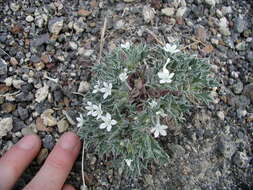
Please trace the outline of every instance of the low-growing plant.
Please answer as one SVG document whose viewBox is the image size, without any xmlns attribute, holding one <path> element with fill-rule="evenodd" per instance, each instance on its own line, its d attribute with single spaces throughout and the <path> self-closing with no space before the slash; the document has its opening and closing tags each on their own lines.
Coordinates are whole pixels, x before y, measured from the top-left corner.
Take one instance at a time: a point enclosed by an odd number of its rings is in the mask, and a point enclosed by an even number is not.
<svg viewBox="0 0 253 190">
<path fill-rule="evenodd" d="M 77 118 L 80 136 L 84 141 L 87 149 L 93 149 L 95 154 L 102 158 L 111 159 L 114 168 L 122 168 L 125 173 L 129 175 L 140 175 L 142 171 L 148 168 L 148 164 L 152 162 L 159 164 L 163 164 L 168 162 L 169 157 L 159 141 L 160 138 L 166 138 L 168 131 L 168 126 L 173 125 L 180 125 L 184 120 L 184 113 L 189 111 L 191 107 L 203 103 L 207 104 L 210 100 L 209 93 L 210 89 L 217 85 L 213 77 L 207 60 L 198 58 L 196 55 L 189 55 L 182 52 L 174 45 L 167 44 L 163 47 L 148 47 L 144 45 L 132 46 L 128 43 L 126 43 L 117 48 L 103 60 L 102 64 L 96 64 L 91 68 L 93 76 L 90 82 L 91 86 L 90 90 L 85 96 L 83 103 L 84 112 Z"/>
</svg>

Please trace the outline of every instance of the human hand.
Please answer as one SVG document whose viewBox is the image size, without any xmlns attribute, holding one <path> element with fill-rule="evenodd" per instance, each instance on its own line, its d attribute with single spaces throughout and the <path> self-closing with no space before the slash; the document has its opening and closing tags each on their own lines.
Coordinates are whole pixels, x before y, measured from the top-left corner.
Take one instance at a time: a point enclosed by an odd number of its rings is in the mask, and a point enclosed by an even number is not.
<svg viewBox="0 0 253 190">
<path fill-rule="evenodd" d="M 70 185 L 63 185 L 66 179 L 80 150 L 80 140 L 73 132 L 68 132 L 64 134 L 59 140 L 50 154 L 42 167 L 30 183 L 25 186 L 24 190 L 72 190 L 75 188 Z M 41 141 L 39 137 L 35 135 L 29 135 L 24 137 L 6 153 L 3 156 L 0 160 L 0 190 L 10 190 L 26 168 L 39 152 L 41 145 Z"/>
</svg>

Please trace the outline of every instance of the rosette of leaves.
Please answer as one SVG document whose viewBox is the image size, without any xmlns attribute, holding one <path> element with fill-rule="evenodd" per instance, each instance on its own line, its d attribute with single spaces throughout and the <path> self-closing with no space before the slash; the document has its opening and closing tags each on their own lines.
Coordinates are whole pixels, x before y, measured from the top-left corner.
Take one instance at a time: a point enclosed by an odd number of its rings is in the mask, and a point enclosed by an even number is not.
<svg viewBox="0 0 253 190">
<path fill-rule="evenodd" d="M 168 127 L 171 125 L 180 125 L 184 120 L 184 113 L 189 112 L 191 107 L 204 103 L 206 104 L 210 101 L 209 90 L 217 85 L 210 70 L 210 66 L 206 59 L 200 59 L 193 55 L 189 55 L 179 51 L 176 47 L 168 44 L 164 47 L 148 47 L 144 45 L 133 46 L 117 48 L 103 60 L 102 64 L 97 64 L 92 67 L 91 89 L 85 96 L 83 104 L 84 111 L 78 120 L 79 132 L 80 137 L 84 139 L 86 148 L 93 151 L 102 159 L 112 160 L 113 167 L 123 169 L 128 175 L 140 175 L 143 170 L 147 169 L 150 163 L 163 164 L 169 161 L 169 157 L 163 147 L 160 143 L 159 138 L 168 138 Z"/>
</svg>

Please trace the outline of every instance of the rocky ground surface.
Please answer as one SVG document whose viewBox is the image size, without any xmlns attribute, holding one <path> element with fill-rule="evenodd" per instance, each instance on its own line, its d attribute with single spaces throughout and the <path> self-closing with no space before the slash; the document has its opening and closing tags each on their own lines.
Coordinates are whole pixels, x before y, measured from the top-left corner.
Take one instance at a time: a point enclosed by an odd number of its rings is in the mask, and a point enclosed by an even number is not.
<svg viewBox="0 0 253 190">
<path fill-rule="evenodd" d="M 89 90 L 89 80 L 92 76 L 88 67 L 96 63 L 99 56 L 100 38 L 100 32 L 104 22 L 104 18 L 107 17 L 107 26 L 105 37 L 104 53 L 112 51 L 116 47 L 127 41 L 134 43 L 145 43 L 149 45 L 158 45 L 159 40 L 170 43 L 178 43 L 184 52 L 198 53 L 199 57 L 209 57 L 213 69 L 220 83 L 220 87 L 213 89 L 213 104 L 194 109 L 183 127 L 175 128 L 171 127 L 169 135 L 165 142 L 161 142 L 172 158 L 167 165 L 161 168 L 153 167 L 139 178 L 127 178 L 119 171 L 111 170 L 110 161 L 98 160 L 87 151 L 85 155 L 85 171 L 86 189 L 103 190 L 135 190 L 139 189 L 156 190 L 163 190 L 238 189 L 249 190 L 253 188 L 252 148 L 253 126 L 253 4 L 251 0 L 123 0 L 63 0 L 53 1 L 47 0 L 27 1 L 0 0 L 0 156 L 24 135 L 35 133 L 43 139 L 43 147 L 39 155 L 18 183 L 16 189 L 20 189 L 36 172 L 43 162 L 61 134 L 66 131 L 77 131 L 76 124 L 76 118 L 81 110 L 82 94 Z M 81 157 L 79 157 L 68 180 L 80 190 L 81 183 Z"/>
</svg>

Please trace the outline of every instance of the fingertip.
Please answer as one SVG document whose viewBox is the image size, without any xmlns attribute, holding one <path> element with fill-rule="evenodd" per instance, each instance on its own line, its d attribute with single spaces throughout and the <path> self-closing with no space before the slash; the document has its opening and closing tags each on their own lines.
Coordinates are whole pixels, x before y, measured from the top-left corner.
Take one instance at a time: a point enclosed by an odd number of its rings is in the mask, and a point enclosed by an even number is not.
<svg viewBox="0 0 253 190">
<path fill-rule="evenodd" d="M 24 136 L 21 140 L 19 140 L 17 144 L 13 146 L 10 150 L 6 152 L 0 160 L 0 183 L 2 186 L 0 189 L 11 189 L 11 188 L 22 173 L 35 157 L 39 151 L 40 150 L 41 142 L 40 138 L 36 135 L 26 135 L 28 136 Z"/>
<path fill-rule="evenodd" d="M 63 186 L 62 190 L 75 190 L 75 189 L 72 185 L 68 184 L 67 184 Z"/>
<path fill-rule="evenodd" d="M 76 141 L 80 141 L 80 139 L 78 135 L 75 134 L 77 133 L 71 132 L 66 132 L 60 137 L 62 138 L 66 138 L 67 137 L 75 139 Z"/>
<path fill-rule="evenodd" d="M 60 147 L 65 150 L 70 151 L 79 152 L 80 148 L 80 143 L 81 145 L 80 139 L 75 133 L 71 132 L 67 132 L 63 134 L 61 138 L 60 137 L 58 144 L 59 142 Z"/>
<path fill-rule="evenodd" d="M 41 140 L 38 135 L 32 134 L 31 135 L 27 135 L 22 138 L 17 144 L 17 148 L 18 147 L 25 150 L 35 149 L 39 149 L 41 145 Z"/>
</svg>

